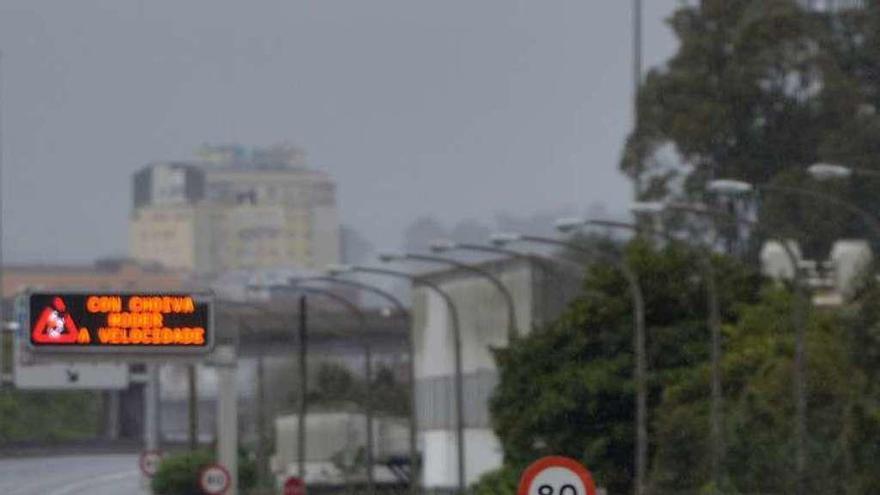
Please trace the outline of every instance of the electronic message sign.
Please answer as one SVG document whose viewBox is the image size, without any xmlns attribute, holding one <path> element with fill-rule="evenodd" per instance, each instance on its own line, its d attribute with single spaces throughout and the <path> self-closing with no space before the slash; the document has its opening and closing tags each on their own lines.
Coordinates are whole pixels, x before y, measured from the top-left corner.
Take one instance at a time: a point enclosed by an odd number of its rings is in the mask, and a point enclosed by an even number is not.
<svg viewBox="0 0 880 495">
<path fill-rule="evenodd" d="M 211 297 L 207 294 L 165 293 L 34 292 L 28 295 L 29 346 L 36 352 L 102 353 L 121 354 L 133 353 L 160 354 L 201 354 L 209 352 L 213 345 Z"/>
</svg>

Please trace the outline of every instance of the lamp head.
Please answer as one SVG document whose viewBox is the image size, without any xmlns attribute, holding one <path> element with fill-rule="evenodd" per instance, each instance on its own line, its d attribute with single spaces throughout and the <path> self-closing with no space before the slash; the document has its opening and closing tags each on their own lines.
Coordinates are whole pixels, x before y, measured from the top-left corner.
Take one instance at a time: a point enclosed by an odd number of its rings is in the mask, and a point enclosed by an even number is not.
<svg viewBox="0 0 880 495">
<path fill-rule="evenodd" d="M 631 203 L 629 210 L 633 213 L 640 214 L 658 214 L 664 212 L 667 206 L 665 203 L 656 201 L 638 201 Z"/>
<path fill-rule="evenodd" d="M 588 221 L 582 218 L 569 217 L 567 218 L 561 218 L 555 221 L 554 225 L 557 230 L 564 233 L 568 233 L 576 230 L 588 224 Z"/>
<path fill-rule="evenodd" d="M 827 180 L 842 179 L 850 177 L 852 174 L 852 170 L 848 167 L 836 164 L 822 163 L 817 163 L 807 167 L 807 172 L 814 178 L 818 180 Z"/>
<path fill-rule="evenodd" d="M 440 239 L 433 241 L 430 245 L 430 250 L 434 253 L 441 253 L 453 250 L 457 248 L 457 244 L 453 241 L 448 239 Z"/>
<path fill-rule="evenodd" d="M 341 264 L 329 264 L 325 266 L 325 272 L 331 276 L 335 276 L 355 271 L 351 265 Z"/>
<path fill-rule="evenodd" d="M 508 244 L 522 240 L 522 235 L 517 233 L 509 232 L 500 232 L 491 234 L 490 239 L 491 244 L 500 247 L 504 246 Z"/>
<path fill-rule="evenodd" d="M 406 258 L 403 254 L 391 252 L 383 252 L 378 255 L 378 258 L 381 262 L 386 263 L 400 260 Z"/>
<path fill-rule="evenodd" d="M 733 195 L 750 193 L 754 190 L 754 186 L 744 181 L 729 179 L 719 179 L 717 180 L 713 180 L 707 183 L 706 188 L 709 191 L 721 194 L 726 194 Z"/>
</svg>

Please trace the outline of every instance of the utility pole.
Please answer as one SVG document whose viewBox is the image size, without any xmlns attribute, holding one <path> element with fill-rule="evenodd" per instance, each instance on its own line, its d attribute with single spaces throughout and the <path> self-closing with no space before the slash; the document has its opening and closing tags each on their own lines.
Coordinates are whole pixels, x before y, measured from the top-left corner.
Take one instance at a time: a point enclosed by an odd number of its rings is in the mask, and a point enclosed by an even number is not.
<svg viewBox="0 0 880 495">
<path fill-rule="evenodd" d="M 239 495 L 238 488 L 238 421 L 236 379 L 236 369 L 237 363 L 236 348 L 232 345 L 223 345 L 216 348 L 214 358 L 214 363 L 217 368 L 219 396 L 217 403 L 217 457 L 219 464 L 228 470 L 230 477 L 230 485 L 226 495 Z"/>
<path fill-rule="evenodd" d="M 299 313 L 300 317 L 299 326 L 299 406 L 297 441 L 298 473 L 301 479 L 305 480 L 306 473 L 305 468 L 306 446 L 307 385 L 308 381 L 307 372 L 307 298 L 304 293 L 299 299 Z"/>
<path fill-rule="evenodd" d="M 642 36 L 643 32 L 643 23 L 642 18 L 643 8 L 643 4 L 642 0 L 633 0 L 632 13 L 633 72 L 632 76 L 633 80 L 633 132 L 637 128 L 638 122 L 638 108 L 639 92 L 641 87 L 643 70 Z M 634 200 L 639 201 L 641 194 L 641 163 L 639 163 L 634 178 Z"/>
<path fill-rule="evenodd" d="M 266 433 L 266 412 L 265 379 L 264 356 L 258 355 L 256 363 L 257 394 L 256 413 L 257 439 L 257 465 L 258 485 L 261 486 L 269 479 L 267 467 L 268 467 Z"/>
<path fill-rule="evenodd" d="M 195 451 L 198 447 L 199 441 L 199 437 L 198 399 L 197 376 L 196 364 L 187 364 L 187 370 L 188 392 L 188 409 L 189 429 L 188 433 L 189 437 L 189 447 L 190 451 Z"/>
<path fill-rule="evenodd" d="M 0 326 L 5 327 L 6 318 L 4 304 L 5 300 L 3 292 L 3 273 L 4 269 L 3 246 L 3 215 L 4 211 L 2 199 L 2 191 L 3 183 L 2 179 L 3 157 L 4 148 L 3 143 L 2 124 L 3 108 L 5 101 L 2 90 L 3 76 L 2 68 L 3 58 L 3 52 L 0 50 Z M 0 389 L 3 385 L 2 375 L 3 371 L 2 360 L 5 338 L 5 334 L 0 328 Z"/>
<path fill-rule="evenodd" d="M 155 363 L 147 363 L 148 376 L 144 391 L 144 403 L 145 407 L 144 412 L 144 436 L 145 450 L 152 451 L 157 451 L 160 447 L 160 421 L 159 417 L 160 409 L 160 403 L 159 364 Z"/>
</svg>

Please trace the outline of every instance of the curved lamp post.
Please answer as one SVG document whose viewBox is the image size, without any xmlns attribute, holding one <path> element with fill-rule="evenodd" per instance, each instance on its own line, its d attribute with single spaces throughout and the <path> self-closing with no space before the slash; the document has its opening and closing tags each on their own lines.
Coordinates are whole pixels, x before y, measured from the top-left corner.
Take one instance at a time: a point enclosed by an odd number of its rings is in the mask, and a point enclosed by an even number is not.
<svg viewBox="0 0 880 495">
<path fill-rule="evenodd" d="M 793 283 L 797 300 L 792 309 L 792 318 L 796 331 L 796 362 L 798 354 L 803 360 L 803 340 L 805 335 L 806 321 L 806 310 L 810 300 L 806 297 L 798 256 L 784 238 L 777 239 L 793 268 Z M 724 211 L 711 208 L 701 204 L 675 203 L 643 203 L 636 206 L 637 211 L 648 213 L 660 213 L 666 211 L 675 211 L 695 214 L 715 219 L 720 218 L 727 222 L 752 228 L 759 231 L 767 230 L 756 221 L 741 218 L 734 214 Z M 710 190 L 717 193 L 734 194 L 743 194 L 752 191 L 752 187 L 748 184 L 740 181 L 728 180 L 718 180 L 709 184 Z M 717 351 L 720 360 L 720 331 L 717 336 L 713 336 L 713 357 Z M 713 365 L 713 387 L 720 386 L 720 364 L 717 376 Z M 795 383 L 795 389 L 796 401 L 805 388 L 801 388 Z M 795 427 L 801 434 L 805 434 L 805 428 Z M 803 375 L 798 373 L 797 363 L 795 369 L 796 378 Z M 799 422 L 800 413 L 796 411 L 796 422 Z M 722 417 L 720 415 L 714 419 L 720 422 Z M 797 342 L 802 342 L 799 351 Z M 714 383 L 715 379 L 719 380 L 718 385 Z M 806 412 L 804 403 L 803 418 Z M 799 438 L 798 445 L 803 445 Z"/>
<path fill-rule="evenodd" d="M 349 300 L 329 290 L 313 287 L 294 285 L 273 285 L 266 287 L 270 290 L 280 290 L 294 292 L 305 292 L 320 295 L 334 301 L 348 310 L 355 316 L 361 329 L 362 333 L 366 333 L 366 318 L 362 310 L 355 304 Z M 374 452 L 373 417 L 372 405 L 369 400 L 365 401 L 366 435 L 367 491 L 371 494 L 375 493 L 374 464 Z M 372 381 L 372 348 L 365 337 L 364 349 L 365 353 L 365 372 L 367 384 L 367 396 L 371 397 Z M 305 401 L 301 401 L 301 408 L 299 420 L 300 424 L 298 433 L 299 437 L 300 463 L 304 463 L 305 451 Z M 303 382 L 301 393 L 304 393 L 307 384 Z M 305 474 L 304 470 L 301 464 L 301 475 Z"/>
<path fill-rule="evenodd" d="M 647 392 L 645 330 L 645 306 L 643 293 L 636 274 L 628 264 L 621 259 L 611 258 L 627 282 L 632 300 L 634 315 L 634 351 L 636 363 L 634 374 L 636 385 L 636 410 L 635 495 L 645 494 L 645 486 L 647 458 Z M 513 242 L 529 242 L 562 247 L 591 256 L 595 254 L 593 250 L 571 242 L 545 237 L 515 233 L 497 233 L 491 237 L 493 244 L 503 246 Z M 568 220 L 562 220 L 557 223 L 557 228 L 564 232 L 578 227 L 570 225 Z"/>
<path fill-rule="evenodd" d="M 422 285 L 431 290 L 444 300 L 449 314 L 453 337 L 454 353 L 454 378 L 456 441 L 458 450 L 457 463 L 458 485 L 458 493 L 463 494 L 466 488 L 466 474 L 465 469 L 466 463 L 464 432 L 464 409 L 460 322 L 457 308 L 451 296 L 437 284 L 431 281 L 404 271 L 382 268 L 354 265 L 329 265 L 327 271 L 331 274 L 336 275 L 346 273 L 364 273 L 402 279 L 409 281 L 414 285 Z M 415 394 L 413 394 L 414 410 L 416 402 Z"/>
<path fill-rule="evenodd" d="M 722 391 L 720 362 L 721 350 L 721 320 L 715 275 L 710 252 L 704 249 L 699 249 L 703 281 L 706 287 L 708 323 L 711 336 L 711 399 L 710 425 L 712 450 L 712 475 L 715 486 L 719 486 L 721 479 L 721 468 L 723 461 L 724 445 L 722 431 Z M 673 243 L 682 242 L 664 229 L 641 227 L 635 224 L 625 222 L 596 219 L 569 220 L 568 227 L 591 226 L 613 228 L 631 231 L 637 235 L 646 230 L 654 235 L 658 235 Z M 654 214 L 662 211 L 662 207 L 649 203 L 634 203 L 631 208 L 633 212 Z"/>
<path fill-rule="evenodd" d="M 508 340 L 513 341 L 516 337 L 518 333 L 518 326 L 516 317 L 515 304 L 512 294 L 498 277 L 487 270 L 471 264 L 465 263 L 449 258 L 438 256 L 424 254 L 410 253 L 384 253 L 379 255 L 379 259 L 383 262 L 402 261 L 408 260 L 444 264 L 465 271 L 471 272 L 488 280 L 502 295 L 506 303 L 508 316 Z"/>
<path fill-rule="evenodd" d="M 411 473 L 410 480 L 411 493 L 418 494 L 418 467 L 417 434 L 418 430 L 415 406 L 415 370 L 414 366 L 415 356 L 414 342 L 411 325 L 411 314 L 402 301 L 389 292 L 376 286 L 353 280 L 340 278 L 335 276 L 316 276 L 290 280 L 294 284 L 299 285 L 311 282 L 320 282 L 348 286 L 377 295 L 389 302 L 394 306 L 399 314 L 403 316 L 407 330 L 407 342 L 410 359 L 408 370 L 410 385 L 410 409 L 409 453 Z"/>
<path fill-rule="evenodd" d="M 798 487 L 802 492 L 805 488 L 806 464 L 807 418 L 806 348 L 805 335 L 800 335 L 796 342 L 795 372 L 797 373 L 795 382 L 796 390 L 796 414 L 797 444 L 796 463 L 798 471 Z M 761 192 L 765 191 L 802 196 L 835 205 L 860 218 L 868 229 L 876 242 L 880 242 L 880 218 L 854 203 L 843 199 L 835 195 L 797 187 L 762 184 L 755 186 L 746 182 L 728 180 L 728 184 L 739 183 L 735 187 L 742 192 L 756 191 Z M 854 175 L 873 177 L 880 177 L 880 172 L 866 169 L 856 169 L 834 164 L 817 163 L 807 168 L 809 175 L 818 180 L 830 180 L 847 178 Z"/>
<path fill-rule="evenodd" d="M 796 298 L 793 310 L 793 317 L 795 328 L 795 347 L 793 379 L 795 402 L 795 447 L 796 487 L 797 493 L 804 493 L 806 469 L 807 415 L 806 355 L 807 313 L 810 301 L 806 288 L 803 283 L 801 270 L 794 255 L 788 254 L 793 263 L 794 283 Z M 747 194 L 757 190 L 789 192 L 786 188 L 774 186 L 761 186 L 757 188 L 750 184 L 742 181 L 728 179 L 711 181 L 707 185 L 707 190 L 718 194 L 727 195 Z M 785 247 L 787 243 L 783 240 L 781 244 Z M 785 248 L 788 253 L 791 248 Z"/>
<path fill-rule="evenodd" d="M 498 254 L 535 263 L 540 267 L 545 276 L 552 277 L 554 276 L 554 271 L 551 264 L 562 262 L 549 257 L 524 253 L 511 249 L 498 246 L 456 242 L 451 240 L 444 239 L 435 241 L 431 244 L 430 249 L 435 253 L 442 253 L 454 251 L 465 251 L 478 252 L 490 254 Z M 567 298 L 563 286 L 559 277 L 555 277 L 558 283 L 552 284 L 560 301 L 564 304 Z"/>
</svg>

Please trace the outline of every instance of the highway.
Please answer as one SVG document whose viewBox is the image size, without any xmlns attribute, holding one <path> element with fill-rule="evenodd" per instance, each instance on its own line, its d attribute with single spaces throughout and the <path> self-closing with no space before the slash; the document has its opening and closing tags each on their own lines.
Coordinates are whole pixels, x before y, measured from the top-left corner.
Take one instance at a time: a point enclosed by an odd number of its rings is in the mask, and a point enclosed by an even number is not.
<svg viewBox="0 0 880 495">
<path fill-rule="evenodd" d="M 138 456 L 130 454 L 40 457 L 13 459 L 0 459 L 0 494 L 7 495 L 147 495 L 148 491 L 141 488 L 141 477 L 137 466 Z"/>
</svg>

